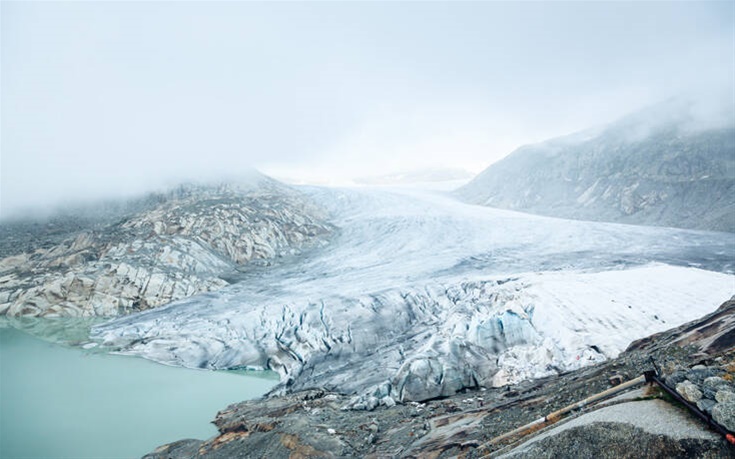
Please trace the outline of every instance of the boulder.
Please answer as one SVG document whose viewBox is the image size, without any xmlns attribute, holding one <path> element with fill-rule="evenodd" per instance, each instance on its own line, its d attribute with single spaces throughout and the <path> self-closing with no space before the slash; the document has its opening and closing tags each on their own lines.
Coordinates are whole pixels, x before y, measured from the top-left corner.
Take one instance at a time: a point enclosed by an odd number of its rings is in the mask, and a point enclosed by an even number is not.
<svg viewBox="0 0 735 459">
<path fill-rule="evenodd" d="M 735 400 L 729 400 L 729 401 L 717 403 L 712 409 L 712 417 L 716 422 L 730 431 L 735 433 Z"/>
<path fill-rule="evenodd" d="M 698 402 L 702 397 L 702 393 L 697 386 L 688 380 L 683 382 L 676 385 L 676 390 L 683 398 L 692 403 Z"/>
</svg>

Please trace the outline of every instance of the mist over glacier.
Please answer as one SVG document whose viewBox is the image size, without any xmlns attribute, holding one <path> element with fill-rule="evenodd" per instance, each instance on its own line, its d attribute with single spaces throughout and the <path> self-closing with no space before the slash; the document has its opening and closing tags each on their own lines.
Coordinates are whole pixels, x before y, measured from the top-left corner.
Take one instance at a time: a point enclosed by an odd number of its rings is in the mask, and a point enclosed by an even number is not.
<svg viewBox="0 0 735 459">
<path fill-rule="evenodd" d="M 0 219 L 73 201 L 135 195 L 184 180 L 218 178 L 254 166 L 272 176 L 323 184 L 425 168 L 458 168 L 477 173 L 520 146 L 613 121 L 626 113 L 682 93 L 697 101 L 697 116 L 708 122 L 717 118 L 718 106 L 732 106 L 735 62 L 732 39 L 735 16 L 727 2 L 621 3 L 402 2 L 288 3 L 246 2 L 2 2 L 2 80 Z"/>
</svg>

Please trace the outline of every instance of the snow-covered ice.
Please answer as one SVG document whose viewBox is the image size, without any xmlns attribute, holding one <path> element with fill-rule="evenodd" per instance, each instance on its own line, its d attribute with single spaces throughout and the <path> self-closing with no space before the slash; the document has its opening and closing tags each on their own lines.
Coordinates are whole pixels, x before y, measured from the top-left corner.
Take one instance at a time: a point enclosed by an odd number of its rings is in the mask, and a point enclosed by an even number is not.
<svg viewBox="0 0 735 459">
<path fill-rule="evenodd" d="M 413 190 L 308 188 L 306 193 L 329 210 L 340 232 L 328 246 L 293 264 L 250 270 L 239 283 L 219 291 L 196 296 L 156 309 L 109 322 L 94 329 L 94 336 L 108 346 L 168 364 L 202 368 L 267 367 L 282 374 L 281 391 L 317 387 L 356 394 L 355 407 L 372 407 L 380 400 L 420 400 L 451 394 L 464 387 L 498 385 L 570 369 L 616 355 L 635 339 L 684 323 L 712 311 L 735 293 L 735 235 L 729 234 L 554 219 L 464 204 L 439 194 Z"/>
</svg>

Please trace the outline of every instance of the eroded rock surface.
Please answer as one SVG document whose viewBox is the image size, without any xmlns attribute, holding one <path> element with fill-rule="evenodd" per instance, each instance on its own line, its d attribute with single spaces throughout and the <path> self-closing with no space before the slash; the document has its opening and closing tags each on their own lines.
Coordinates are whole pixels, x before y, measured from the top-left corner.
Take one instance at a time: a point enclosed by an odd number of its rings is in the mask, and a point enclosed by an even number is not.
<svg viewBox="0 0 735 459">
<path fill-rule="evenodd" d="M 652 401 L 625 404 L 623 412 L 607 408 L 580 418 L 551 432 L 530 444 L 497 457 L 511 459 L 592 457 L 613 459 L 622 458 L 667 458 L 676 457 L 719 458 L 733 457 L 733 453 L 720 437 L 701 428 L 701 426 L 689 427 L 692 420 L 664 402 Z M 629 418 L 618 418 L 623 413 L 630 413 L 638 417 L 632 419 L 645 419 L 651 423 L 641 428 Z M 651 429 L 652 424 L 659 422 L 656 427 L 673 426 L 672 430 Z M 691 430 L 688 434 L 683 432 L 687 429 Z M 596 419 L 608 419 L 600 422 Z"/>
<path fill-rule="evenodd" d="M 157 307 L 175 300 L 219 289 L 228 284 L 238 270 L 249 263 L 293 256 L 324 241 L 334 228 L 326 222 L 326 214 L 298 193 L 265 177 L 260 177 L 253 182 L 241 185 L 227 184 L 212 186 L 188 185 L 148 199 L 143 208 L 112 223 L 83 230 L 51 247 L 36 247 L 33 251 L 18 253 L 0 260 L 0 314 L 11 316 L 113 316 Z"/>
<path fill-rule="evenodd" d="M 694 321 L 678 327 L 673 331 L 662 332 L 643 339 L 637 340 L 630 344 L 627 350 L 653 350 L 672 345 L 683 346 L 695 346 L 702 354 L 716 354 L 735 348 L 735 301 L 731 300 L 724 303 L 714 312 L 706 316 L 706 320 Z"/>
</svg>

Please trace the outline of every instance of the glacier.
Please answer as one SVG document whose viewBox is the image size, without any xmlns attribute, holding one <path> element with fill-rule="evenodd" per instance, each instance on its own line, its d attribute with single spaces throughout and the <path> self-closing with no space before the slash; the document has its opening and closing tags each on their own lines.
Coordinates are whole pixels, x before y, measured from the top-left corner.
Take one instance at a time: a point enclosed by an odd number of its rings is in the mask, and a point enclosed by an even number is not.
<svg viewBox="0 0 735 459">
<path fill-rule="evenodd" d="M 327 208 L 338 231 L 331 243 L 290 264 L 247 269 L 237 283 L 214 292 L 200 294 L 154 309 L 109 321 L 93 328 L 92 338 L 116 352 L 140 356 L 166 364 L 209 369 L 241 368 L 270 369 L 278 372 L 282 379 L 274 394 L 319 387 L 354 396 L 347 408 L 368 409 L 397 402 L 420 401 L 454 394 L 464 388 L 498 386 L 569 370 L 617 356 L 631 341 L 699 317 L 735 294 L 735 234 L 555 219 L 461 203 L 441 193 L 412 189 L 303 187 L 310 199 Z"/>
</svg>

